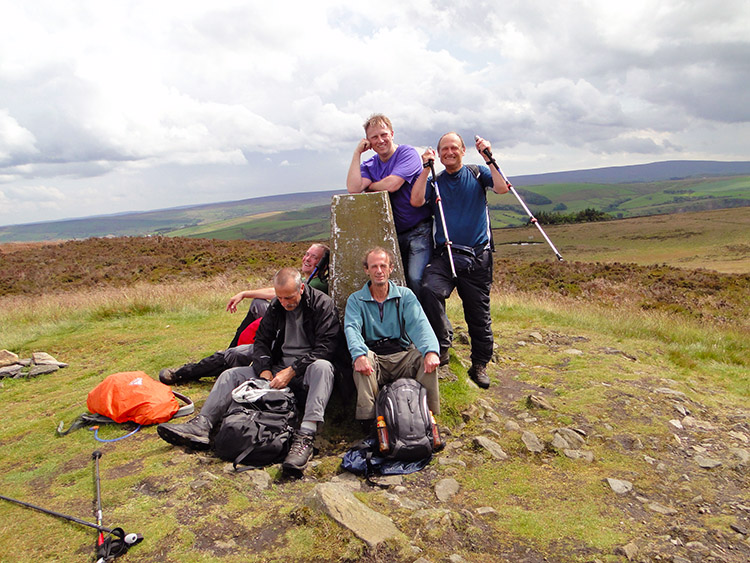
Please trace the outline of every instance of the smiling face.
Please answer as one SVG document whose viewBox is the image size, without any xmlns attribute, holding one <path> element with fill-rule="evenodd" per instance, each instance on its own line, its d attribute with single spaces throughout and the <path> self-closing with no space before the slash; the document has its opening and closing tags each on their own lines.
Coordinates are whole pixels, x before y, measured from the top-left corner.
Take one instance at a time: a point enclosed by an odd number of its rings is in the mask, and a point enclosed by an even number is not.
<svg viewBox="0 0 750 563">
<path fill-rule="evenodd" d="M 455 133 L 448 133 L 441 138 L 438 144 L 438 155 L 442 163 L 445 167 L 448 173 L 453 173 L 459 170 L 462 166 L 462 160 L 465 155 L 466 151 L 465 145 L 459 136 Z"/>
<path fill-rule="evenodd" d="M 372 251 L 367 257 L 367 266 L 365 267 L 365 271 L 370 278 L 372 286 L 384 286 L 388 284 L 390 274 L 393 270 L 393 266 L 390 262 L 388 255 L 382 251 Z"/>
<path fill-rule="evenodd" d="M 301 271 L 305 276 L 309 276 L 314 270 L 324 255 L 324 248 L 314 245 L 308 249 L 303 257 Z"/>
<path fill-rule="evenodd" d="M 384 122 L 375 122 L 366 129 L 366 137 L 372 149 L 377 153 L 381 160 L 386 161 L 395 151 L 396 147 L 393 140 L 393 130 L 388 127 Z"/>
</svg>

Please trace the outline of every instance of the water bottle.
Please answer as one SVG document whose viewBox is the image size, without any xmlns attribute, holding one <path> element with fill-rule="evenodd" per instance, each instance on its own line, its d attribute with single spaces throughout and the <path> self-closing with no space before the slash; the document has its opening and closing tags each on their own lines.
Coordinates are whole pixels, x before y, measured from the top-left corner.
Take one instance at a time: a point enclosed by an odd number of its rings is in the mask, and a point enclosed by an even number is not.
<svg viewBox="0 0 750 563">
<path fill-rule="evenodd" d="M 388 432 L 385 421 L 383 415 L 377 417 L 377 431 L 379 446 L 380 451 L 384 453 L 389 450 L 389 441 Z"/>
<path fill-rule="evenodd" d="M 436 420 L 431 410 L 429 412 L 431 421 L 433 441 L 433 451 L 437 452 L 443 449 L 445 445 L 441 436 L 439 430 Z"/>
</svg>

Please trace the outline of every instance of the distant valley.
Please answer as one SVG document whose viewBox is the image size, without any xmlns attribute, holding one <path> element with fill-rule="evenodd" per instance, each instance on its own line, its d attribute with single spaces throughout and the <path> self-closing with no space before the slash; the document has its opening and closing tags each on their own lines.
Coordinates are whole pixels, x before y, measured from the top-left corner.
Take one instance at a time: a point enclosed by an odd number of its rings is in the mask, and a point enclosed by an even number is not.
<svg viewBox="0 0 750 563">
<path fill-rule="evenodd" d="M 667 161 L 648 164 L 519 176 L 510 178 L 533 213 L 547 212 L 571 213 L 593 208 L 620 218 L 750 206 L 750 162 L 684 161 Z M 193 206 L 0 227 L 0 242 L 22 242 L 83 239 L 92 237 L 161 235 L 228 240 L 249 239 L 279 241 L 294 241 L 329 238 L 330 199 L 336 194 L 345 194 L 344 190 L 288 194 Z M 488 199 L 495 228 L 525 225 L 528 217 L 513 196 L 490 193 Z"/>
</svg>

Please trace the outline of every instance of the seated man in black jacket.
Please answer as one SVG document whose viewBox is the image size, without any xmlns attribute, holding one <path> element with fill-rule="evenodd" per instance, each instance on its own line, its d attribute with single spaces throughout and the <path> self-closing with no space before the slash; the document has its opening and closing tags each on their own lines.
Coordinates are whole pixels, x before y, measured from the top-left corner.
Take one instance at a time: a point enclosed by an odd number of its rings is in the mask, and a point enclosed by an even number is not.
<svg viewBox="0 0 750 563">
<path fill-rule="evenodd" d="M 334 369 L 332 363 L 340 330 L 338 316 L 333 302 L 327 295 L 304 284 L 298 271 L 285 267 L 274 276 L 274 286 L 276 297 L 271 303 L 259 326 L 254 346 L 252 366 L 232 368 L 222 373 L 214 385 L 198 416 L 183 424 L 160 424 L 157 428 L 158 435 L 167 442 L 196 449 L 208 449 L 210 432 L 222 419 L 232 401 L 231 392 L 244 381 L 257 377 L 269 380 L 271 387 L 280 389 L 288 386 L 294 390 L 306 389 L 307 393 L 301 425 L 294 437 L 289 453 L 282 465 L 286 469 L 303 471 L 313 453 L 313 440 L 319 425 L 323 423 L 324 412 L 332 391 L 334 380 Z"/>
<path fill-rule="evenodd" d="M 275 294 L 273 287 L 259 289 L 243 291 L 232 297 L 226 307 L 227 311 L 233 313 L 237 311 L 237 305 L 244 299 L 252 299 L 248 313 L 238 328 L 229 347 L 204 358 L 196 363 L 189 363 L 177 368 L 162 368 L 159 373 L 159 378 L 162 383 L 169 385 L 184 383 L 206 377 L 217 377 L 224 371 L 231 368 L 251 365 L 254 345 L 240 341 L 244 331 L 252 324 L 263 316 Z M 301 273 L 308 280 L 304 283 L 310 287 L 328 294 L 328 267 L 330 251 L 325 244 L 316 243 L 311 245 L 302 258 Z"/>
</svg>

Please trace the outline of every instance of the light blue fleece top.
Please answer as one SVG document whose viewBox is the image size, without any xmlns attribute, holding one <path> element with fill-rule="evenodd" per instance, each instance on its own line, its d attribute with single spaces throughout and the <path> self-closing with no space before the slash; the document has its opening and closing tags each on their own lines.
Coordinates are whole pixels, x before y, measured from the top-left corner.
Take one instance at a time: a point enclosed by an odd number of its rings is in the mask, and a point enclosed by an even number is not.
<svg viewBox="0 0 750 563">
<path fill-rule="evenodd" d="M 388 295 L 382 305 L 382 316 L 380 304 L 372 297 L 369 287 L 370 282 L 366 283 L 362 289 L 350 295 L 346 303 L 344 329 L 352 361 L 368 353 L 367 341 L 375 341 L 385 338 L 399 338 L 404 350 L 412 341 L 423 357 L 429 352 L 439 353 L 439 344 L 422 308 L 413 292 L 408 288 L 396 285 L 390 280 Z"/>
</svg>

